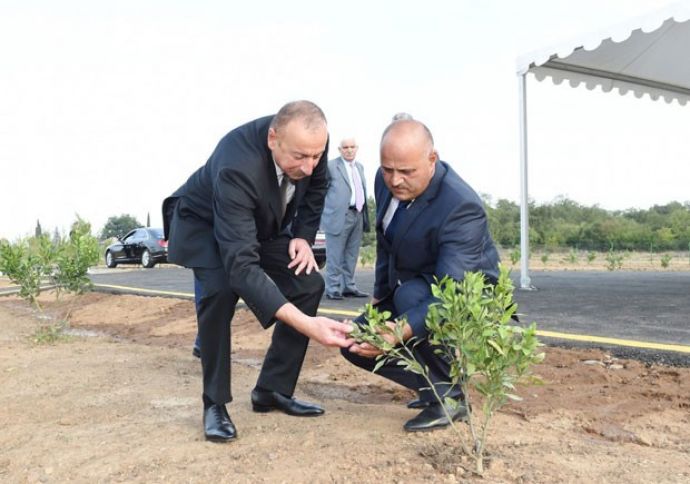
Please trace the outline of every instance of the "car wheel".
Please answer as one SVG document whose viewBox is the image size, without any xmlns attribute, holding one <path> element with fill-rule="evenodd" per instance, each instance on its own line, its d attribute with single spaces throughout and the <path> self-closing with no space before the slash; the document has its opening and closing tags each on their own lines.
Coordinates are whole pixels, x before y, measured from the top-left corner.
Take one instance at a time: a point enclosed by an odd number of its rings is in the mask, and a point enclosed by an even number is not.
<svg viewBox="0 0 690 484">
<path fill-rule="evenodd" d="M 145 249 L 142 254 L 141 258 L 141 262 L 142 266 L 146 268 L 150 268 L 154 267 L 155 263 L 151 257 L 149 249 Z"/>
<path fill-rule="evenodd" d="M 105 263 L 108 268 L 115 268 L 117 265 L 110 251 L 107 251 L 105 255 Z"/>
</svg>

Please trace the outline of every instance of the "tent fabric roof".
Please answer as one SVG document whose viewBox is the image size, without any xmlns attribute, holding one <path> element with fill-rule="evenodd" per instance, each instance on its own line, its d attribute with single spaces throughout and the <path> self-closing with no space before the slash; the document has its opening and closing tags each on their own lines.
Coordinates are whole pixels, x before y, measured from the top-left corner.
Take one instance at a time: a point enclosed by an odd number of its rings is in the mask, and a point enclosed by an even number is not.
<svg viewBox="0 0 690 484">
<path fill-rule="evenodd" d="M 539 81 L 549 76 L 556 85 L 567 79 L 573 88 L 582 83 L 591 90 L 599 85 L 605 93 L 616 87 L 621 95 L 631 91 L 639 98 L 647 94 L 654 100 L 662 98 L 668 103 L 675 100 L 684 106 L 690 99 L 690 20 L 690 6 L 686 3 L 675 3 L 644 17 L 637 18 L 606 31 L 585 36 L 558 46 L 534 52 L 518 58 L 517 65 L 518 75 L 533 73 Z"/>
</svg>

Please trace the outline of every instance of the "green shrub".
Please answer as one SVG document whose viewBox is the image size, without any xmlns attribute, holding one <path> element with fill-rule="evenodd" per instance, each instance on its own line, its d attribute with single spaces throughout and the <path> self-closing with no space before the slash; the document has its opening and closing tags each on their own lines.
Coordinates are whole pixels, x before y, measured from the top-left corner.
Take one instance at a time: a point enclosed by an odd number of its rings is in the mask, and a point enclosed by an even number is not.
<svg viewBox="0 0 690 484">
<path fill-rule="evenodd" d="M 20 240 L 13 244 L 6 242 L 0 243 L 0 272 L 4 273 L 13 283 L 20 286 L 19 295 L 40 310 L 41 308 L 37 298 L 40 294 L 42 281 L 52 273 L 54 264 L 55 250 L 48 238 L 44 235 Z"/>
<path fill-rule="evenodd" d="M 90 233 L 90 225 L 77 216 L 77 220 L 73 225 L 68 239 L 63 240 L 58 237 L 54 242 L 46 235 L 23 239 L 13 244 L 3 241 L 0 245 L 0 272 L 6 274 L 11 281 L 20 286 L 19 295 L 41 310 L 37 297 L 40 295 L 42 283 L 49 281 L 55 285 L 58 296 L 62 290 L 79 294 L 89 289 L 91 284 L 87 274 L 88 268 L 98 262 L 100 252 L 98 242 Z"/>
<path fill-rule="evenodd" d="M 567 261 L 573 264 L 577 264 L 578 260 L 578 254 L 576 250 L 572 248 L 571 248 L 566 258 Z"/>
<path fill-rule="evenodd" d="M 660 262 L 662 267 L 664 268 L 668 268 L 669 265 L 672 258 L 673 257 L 669 254 L 665 254 L 661 256 Z"/>
<path fill-rule="evenodd" d="M 67 321 L 58 321 L 60 322 L 49 324 L 41 324 L 34 332 L 31 337 L 32 342 L 39 345 L 46 344 L 52 344 L 69 339 L 69 337 L 65 334 L 65 330 L 67 327 Z"/>
<path fill-rule="evenodd" d="M 605 258 L 607 262 L 606 267 L 609 271 L 613 271 L 617 269 L 621 269 L 624 256 L 622 253 L 616 252 L 611 249 L 607 254 Z"/>
<path fill-rule="evenodd" d="M 513 266 L 518 262 L 520 261 L 521 256 L 521 252 L 519 248 L 514 248 L 510 253 L 510 257 L 511 263 Z"/>
<path fill-rule="evenodd" d="M 98 240 L 91 235 L 91 225 L 78 217 L 76 222 L 72 226 L 68 239 L 61 242 L 56 259 L 56 267 L 52 277 L 58 289 L 80 294 L 90 289 L 92 284 L 87 275 L 88 268 L 98 263 L 100 253 Z"/>
<path fill-rule="evenodd" d="M 489 424 L 494 413 L 509 400 L 521 400 L 514 392 L 516 383 L 539 382 L 530 372 L 532 365 L 541 362 L 545 355 L 537 350 L 541 345 L 536 336 L 536 326 L 533 322 L 527 329 L 509 323 L 517 308 L 513 298 L 513 286 L 507 270 L 502 267 L 498 283 L 493 287 L 481 273 L 467 273 L 461 284 L 446 277 L 431 289 L 438 302 L 431 305 L 426 318 L 429 340 L 450 363 L 451 385 L 461 387 L 466 401 L 461 402 L 437 393 L 426 368 L 415 359 L 412 350 L 415 343 L 414 337 L 402 344 L 394 345 L 385 340 L 384 335 L 393 336 L 392 340 L 401 342 L 406 321 L 397 320 L 393 329 L 386 324 L 391 315 L 387 312 L 379 313 L 371 304 L 366 307 L 367 324 L 356 328 L 352 334 L 357 340 L 370 343 L 384 352 L 377 359 L 375 372 L 387 361 L 395 361 L 406 370 L 421 375 L 433 390 L 436 398 L 443 407 L 464 453 L 475 459 L 475 472 L 481 475 L 483 471 L 483 461 Z M 451 419 L 449 411 L 463 404 L 467 407 L 469 434 Z M 482 396 L 481 419 L 473 410 L 470 400 L 470 386 Z"/>
<path fill-rule="evenodd" d="M 374 264 L 376 259 L 376 248 L 374 244 L 369 246 L 365 246 L 360 248 L 359 257 L 359 262 L 361 266 L 370 266 Z"/>
</svg>

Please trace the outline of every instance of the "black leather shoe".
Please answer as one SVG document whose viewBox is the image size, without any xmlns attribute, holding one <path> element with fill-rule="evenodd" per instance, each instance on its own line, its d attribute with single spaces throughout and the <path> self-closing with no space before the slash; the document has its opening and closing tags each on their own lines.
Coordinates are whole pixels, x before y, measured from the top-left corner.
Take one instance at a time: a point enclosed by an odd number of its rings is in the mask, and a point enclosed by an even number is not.
<svg viewBox="0 0 690 484">
<path fill-rule="evenodd" d="M 409 432 L 427 431 L 448 426 L 450 423 L 444 412 L 443 407 L 437 403 L 429 406 L 423 410 L 414 418 L 408 421 L 404 425 L 404 429 Z M 460 405 L 454 410 L 449 409 L 449 413 L 453 421 L 461 420 L 466 421 L 468 417 L 467 409 L 464 405 Z"/>
<path fill-rule="evenodd" d="M 225 405 L 220 405 L 214 404 L 204 410 L 204 430 L 206 440 L 214 442 L 227 442 L 237 438 L 237 431 L 227 412 Z"/>
<path fill-rule="evenodd" d="M 254 411 L 263 413 L 278 410 L 293 416 L 319 416 L 323 414 L 324 410 L 321 406 L 298 400 L 293 397 L 288 397 L 278 392 L 262 390 L 254 388 L 251 395 L 252 407 Z"/>
<path fill-rule="evenodd" d="M 412 400 L 407 403 L 407 408 L 414 409 L 421 409 L 426 408 L 432 403 L 430 402 L 422 399 L 418 397 L 418 398 Z"/>
<path fill-rule="evenodd" d="M 327 299 L 334 300 L 342 300 L 344 299 L 342 295 L 339 293 L 335 293 L 331 294 L 326 294 Z"/>
<path fill-rule="evenodd" d="M 200 347 L 195 345 L 192 352 L 193 356 L 197 358 L 200 358 L 201 354 L 200 351 Z"/>
<path fill-rule="evenodd" d="M 343 296 L 348 297 L 362 298 L 369 297 L 369 294 L 363 292 L 358 289 L 353 289 L 355 290 L 347 290 L 343 292 Z"/>
</svg>

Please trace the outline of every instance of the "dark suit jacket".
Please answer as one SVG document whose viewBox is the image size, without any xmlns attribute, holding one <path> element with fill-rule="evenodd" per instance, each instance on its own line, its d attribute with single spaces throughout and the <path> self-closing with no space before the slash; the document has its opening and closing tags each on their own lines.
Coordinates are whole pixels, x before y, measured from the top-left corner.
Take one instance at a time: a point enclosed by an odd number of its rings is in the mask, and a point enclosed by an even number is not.
<svg viewBox="0 0 690 484">
<path fill-rule="evenodd" d="M 463 280 L 465 271 L 481 271 L 493 280 L 497 280 L 499 256 L 489 233 L 487 217 L 480 199 L 470 186 L 445 162 L 438 161 L 430 185 L 408 208 L 396 229 L 392 245 L 383 235 L 382 221 L 392 197 L 379 170 L 375 182 L 375 192 L 377 211 L 376 231 L 377 235 L 377 254 L 375 277 L 374 297 L 382 299 L 393 292 L 398 284 L 416 277 L 422 277 L 430 285 L 434 283 L 434 277 L 441 279 L 447 275 L 458 281 Z M 431 295 L 426 302 L 404 313 L 416 336 L 426 335 L 425 316 L 433 299 Z"/>
<path fill-rule="evenodd" d="M 285 217 L 281 218 L 281 200 L 274 162 L 267 144 L 268 129 L 273 116 L 267 116 L 248 123 L 233 130 L 222 139 L 205 165 L 200 168 L 170 197 L 163 202 L 164 231 L 169 242 L 168 261 L 192 268 L 224 268 L 228 277 L 230 288 L 244 300 L 265 328 L 269 326 L 277 309 L 288 301 L 260 266 L 260 242 L 271 240 L 287 232 L 292 237 L 304 238 L 312 244 L 318 228 L 327 186 L 327 147 L 311 176 L 295 182 L 295 194 L 287 209 Z"/>
</svg>

